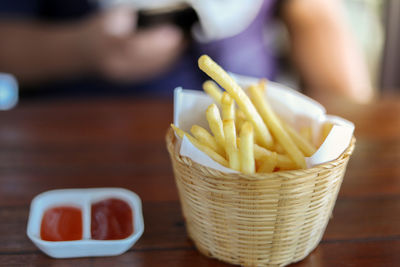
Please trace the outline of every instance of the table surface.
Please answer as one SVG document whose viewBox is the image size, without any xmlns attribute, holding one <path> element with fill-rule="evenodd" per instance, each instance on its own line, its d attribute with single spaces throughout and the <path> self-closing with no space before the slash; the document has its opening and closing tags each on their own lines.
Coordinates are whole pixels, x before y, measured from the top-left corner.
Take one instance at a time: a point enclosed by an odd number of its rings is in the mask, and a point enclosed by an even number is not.
<svg viewBox="0 0 400 267">
<path fill-rule="evenodd" d="M 168 154 L 165 145 L 164 135 L 172 119 L 172 104 L 170 100 L 130 99 L 64 99 L 60 100 L 35 100 L 23 102 L 14 110 L 0 113 L 0 266 L 7 266 L 103 266 L 230 266 L 224 263 L 201 255 L 187 236 Z M 355 151 L 350 161 L 333 214 L 321 243 L 306 259 L 292 266 L 400 266 L 400 96 L 388 95 L 369 105 L 357 105 L 321 98 L 329 113 L 339 115 L 355 122 L 357 142 Z M 35 195 L 47 190 L 63 188 L 84 188 L 89 187 L 123 187 L 134 191 L 142 198 L 145 224 L 145 232 L 139 241 L 128 251 L 120 256 L 110 257 L 67 259 L 53 259 L 40 252 L 25 235 L 30 202 Z"/>
</svg>

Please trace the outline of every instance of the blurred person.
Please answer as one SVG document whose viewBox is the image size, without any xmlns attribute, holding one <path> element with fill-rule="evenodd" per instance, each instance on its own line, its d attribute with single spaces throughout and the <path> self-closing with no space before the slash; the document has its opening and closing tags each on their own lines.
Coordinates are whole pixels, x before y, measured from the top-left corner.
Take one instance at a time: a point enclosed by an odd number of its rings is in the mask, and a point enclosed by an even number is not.
<svg viewBox="0 0 400 267">
<path fill-rule="evenodd" d="M 299 73 L 306 92 L 313 95 L 327 95 L 340 98 L 344 97 L 356 102 L 364 103 L 369 101 L 373 98 L 374 92 L 364 59 L 351 34 L 347 24 L 341 0 L 326 1 L 322 0 L 283 0 L 279 1 L 264 1 L 259 13 L 251 25 L 243 32 L 233 37 L 203 45 L 209 55 L 227 69 L 235 73 L 265 77 L 274 79 L 278 75 L 279 68 L 275 46 L 275 40 L 270 41 L 276 36 L 269 26 L 277 19 L 284 23 L 288 31 L 290 45 L 289 50 L 291 58 Z"/>
<path fill-rule="evenodd" d="M 197 42 L 185 37 L 183 30 L 175 25 L 168 23 L 142 29 L 137 26 L 137 14 L 133 9 L 120 7 L 107 10 L 98 10 L 93 1 L 77 0 L 64 1 L 58 0 L 2 0 L 0 4 L 0 37 L 0 71 L 13 73 L 24 85 L 72 93 L 118 91 L 144 93 L 171 94 L 172 88 L 180 85 L 187 88 L 200 88 L 204 77 L 197 68 L 196 60 L 200 54 L 207 53 L 228 70 L 236 73 L 274 79 L 278 67 L 272 46 L 265 42 L 265 37 L 272 36 L 268 26 L 276 17 L 284 22 L 289 31 L 292 57 L 307 88 L 311 91 L 343 95 L 357 102 L 367 102 L 372 98 L 373 93 L 364 62 L 351 37 L 343 18 L 340 1 L 308 0 L 263 1 L 248 26 L 236 35 L 218 40 L 201 40 Z M 220 3 L 220 13 L 229 11 L 223 9 L 223 4 L 228 9 L 229 2 Z"/>
<path fill-rule="evenodd" d="M 0 1 L 1 20 L 0 25 L 0 71 L 9 72 L 16 76 L 24 88 L 32 89 L 32 94 L 37 89 L 53 94 L 80 94 L 107 93 L 107 91 L 138 91 L 137 87 L 152 88 L 151 84 L 144 82 L 163 75 L 174 64 L 184 51 L 186 45 L 182 30 L 172 25 L 162 25 L 144 30 L 136 31 L 136 14 L 132 9 L 118 8 L 102 12 L 96 12 L 96 7 L 91 2 L 75 0 L 71 1 L 34 1 L 30 0 L 20 1 L 11 1 Z"/>
</svg>

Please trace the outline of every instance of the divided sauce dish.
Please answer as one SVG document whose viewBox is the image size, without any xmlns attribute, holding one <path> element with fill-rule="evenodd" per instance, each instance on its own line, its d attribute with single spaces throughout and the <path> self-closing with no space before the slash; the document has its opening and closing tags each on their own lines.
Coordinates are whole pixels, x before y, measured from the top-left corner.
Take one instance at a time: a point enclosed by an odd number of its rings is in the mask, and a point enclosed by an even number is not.
<svg viewBox="0 0 400 267">
<path fill-rule="evenodd" d="M 38 195 L 32 200 L 30 210 L 27 229 L 27 235 L 38 248 L 48 255 L 55 258 L 87 257 L 88 256 L 110 256 L 122 254 L 130 248 L 140 237 L 143 234 L 144 226 L 141 203 L 139 196 L 131 191 L 121 188 L 91 188 L 89 189 L 64 189 L 47 191 Z M 94 204 L 108 199 L 116 199 L 121 200 L 130 206 L 132 214 L 132 232 L 127 238 L 112 240 L 97 240 L 92 238 L 91 229 L 91 211 L 93 203 Z M 41 229 L 43 216 L 46 211 L 55 207 L 65 207 L 79 208 L 82 213 L 82 239 L 69 241 L 46 241 L 41 236 Z"/>
</svg>

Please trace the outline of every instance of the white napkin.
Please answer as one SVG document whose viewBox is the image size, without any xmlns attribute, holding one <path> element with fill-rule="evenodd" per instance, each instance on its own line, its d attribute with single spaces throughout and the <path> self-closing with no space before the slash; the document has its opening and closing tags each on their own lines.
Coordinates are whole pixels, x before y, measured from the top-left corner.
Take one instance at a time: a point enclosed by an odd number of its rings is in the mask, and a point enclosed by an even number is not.
<svg viewBox="0 0 400 267">
<path fill-rule="evenodd" d="M 326 122 L 330 122 L 334 124 L 328 136 L 315 154 L 310 157 L 306 158 L 307 167 L 311 167 L 337 159 L 345 150 L 350 145 L 354 130 L 354 124 L 342 118 L 335 116 L 327 115 L 324 107 L 317 102 L 298 92 L 280 84 L 268 81 L 267 86 L 266 95 L 272 107 L 279 116 L 298 129 L 305 126 L 311 126 L 316 143 L 320 133 L 321 125 Z M 174 90 L 174 124 L 183 130 L 189 132 L 192 125 L 197 124 L 207 129 L 209 129 L 206 119 L 205 112 L 207 108 L 213 101 L 208 95 L 201 91 L 187 90 L 179 87 Z M 194 161 L 211 168 L 225 172 L 237 172 L 219 164 L 210 158 L 209 156 L 192 145 L 186 137 L 181 140 L 179 151 L 181 155 L 191 158 Z M 231 74 L 241 86 L 244 88 L 259 81 L 255 78 L 242 76 Z"/>
<path fill-rule="evenodd" d="M 185 3 L 193 7 L 199 18 L 199 24 L 194 25 L 192 32 L 195 39 L 201 42 L 205 42 L 222 39 L 236 35 L 248 27 L 256 16 L 264 0 L 252 0 L 251 2 L 240 0 L 94 0 L 99 2 L 100 6 L 104 8 L 109 8 L 119 6 L 127 6 L 137 10 L 147 10 L 170 7 L 178 4 Z"/>
</svg>

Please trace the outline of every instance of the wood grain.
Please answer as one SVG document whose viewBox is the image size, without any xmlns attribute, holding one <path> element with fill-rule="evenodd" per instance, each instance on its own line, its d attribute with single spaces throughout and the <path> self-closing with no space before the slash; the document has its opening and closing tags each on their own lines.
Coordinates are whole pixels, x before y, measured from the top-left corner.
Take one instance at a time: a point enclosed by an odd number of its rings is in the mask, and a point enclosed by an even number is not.
<svg viewBox="0 0 400 267">
<path fill-rule="evenodd" d="M 147 250 L 133 249 L 120 256 L 114 257 L 92 258 L 64 259 L 51 259 L 40 253 L 35 253 L 23 252 L 20 254 L 9 254 L 0 256 L 2 266 L 55 266 L 59 267 L 68 266 L 133 266 L 137 267 L 146 266 L 180 266 L 184 267 L 189 266 L 193 267 L 210 266 L 222 267 L 232 266 L 216 260 L 207 258 L 199 253 L 193 248 L 183 248 L 177 247 L 173 249 L 153 250 Z M 347 266 L 372 266 L 377 267 L 398 266 L 394 263 L 400 262 L 400 241 L 396 240 L 372 241 L 366 240 L 362 242 L 334 243 L 322 243 L 304 260 L 290 266 L 297 267 L 322 266 L 326 267 Z"/>
<path fill-rule="evenodd" d="M 170 100 L 160 99 L 86 99 L 78 100 L 39 100 L 21 103 L 16 109 L 0 114 L 0 266 L 161 266 L 229 266 L 221 262 L 204 257 L 195 248 L 186 233 L 169 158 L 165 146 L 164 136 L 172 117 L 172 104 Z M 359 106 L 322 99 L 329 113 L 336 114 L 355 122 L 357 143 L 352 157 L 330 222 L 321 243 L 313 253 L 303 261 L 292 266 L 400 266 L 400 133 L 400 96 L 387 96 L 370 105 Z M 66 188 L 108 187 L 109 186 L 123 187 L 134 191 L 142 197 L 146 231 L 135 246 L 126 253 L 118 257 L 89 258 L 60 260 L 52 259 L 42 254 L 25 235 L 30 201 L 37 194 L 50 189 Z"/>
</svg>

